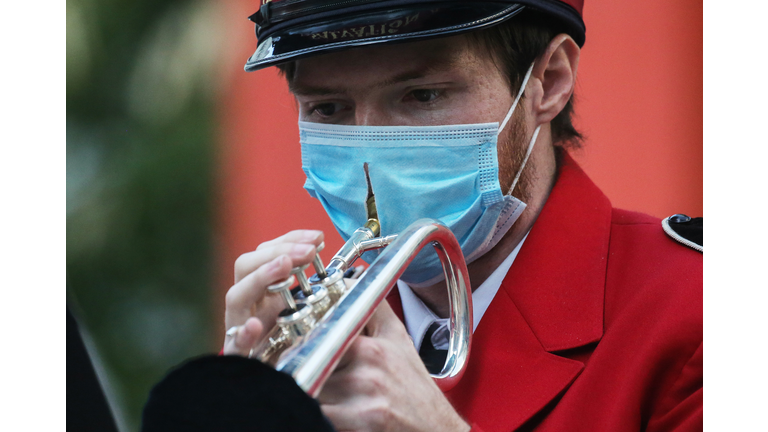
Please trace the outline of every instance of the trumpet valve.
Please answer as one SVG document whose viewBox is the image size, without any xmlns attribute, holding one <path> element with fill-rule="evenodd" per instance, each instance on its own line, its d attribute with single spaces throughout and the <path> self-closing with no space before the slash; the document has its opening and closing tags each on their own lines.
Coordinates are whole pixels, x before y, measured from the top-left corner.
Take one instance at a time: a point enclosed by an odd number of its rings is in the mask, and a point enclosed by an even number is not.
<svg viewBox="0 0 768 432">
<path fill-rule="evenodd" d="M 295 275 L 298 280 L 301 291 L 307 296 L 312 295 L 312 290 L 309 282 L 304 271 L 309 265 L 307 263 L 306 265 L 295 267 L 291 270 L 291 274 Z"/>
<path fill-rule="evenodd" d="M 305 335 L 314 327 L 316 320 L 312 310 L 312 307 L 306 304 L 298 304 L 296 310 L 283 310 L 279 315 L 277 319 L 277 325 L 279 326 L 289 333 L 288 338 L 293 342 L 298 338 Z"/>
<path fill-rule="evenodd" d="M 254 348 L 255 358 L 263 362 L 274 366 L 282 353 L 289 348 L 301 337 L 305 335 L 315 326 L 317 319 L 313 311 L 312 305 L 303 302 L 297 303 L 291 293 L 291 288 L 297 279 L 292 275 L 284 280 L 267 287 L 268 292 L 280 294 L 287 307 L 278 315 L 275 326 L 264 340 Z"/>
<path fill-rule="evenodd" d="M 307 304 L 312 308 L 312 312 L 317 322 L 322 318 L 332 305 L 332 300 L 327 289 L 321 285 L 314 284 L 310 286 L 313 292 L 310 296 L 305 295 L 303 291 L 300 291 L 293 296 L 298 304 Z"/>
<path fill-rule="evenodd" d="M 343 275 L 340 269 L 333 268 L 327 269 L 327 275 L 325 278 L 321 278 L 318 274 L 313 275 L 309 280 L 310 283 L 314 285 L 319 284 L 325 287 L 329 294 L 332 303 L 335 303 L 343 295 L 346 290 L 346 286 L 343 280 Z"/>
<path fill-rule="evenodd" d="M 320 242 L 322 243 L 316 248 L 316 254 L 314 258 L 312 263 L 315 270 L 320 279 L 323 279 L 327 277 L 327 273 L 320 257 L 319 253 L 323 250 L 325 246 L 324 242 Z"/>
<path fill-rule="evenodd" d="M 296 343 L 299 338 L 307 334 L 316 325 L 316 320 L 311 307 L 305 304 L 298 304 L 295 309 L 286 308 L 280 314 L 277 319 L 276 325 L 270 332 L 265 339 L 260 342 L 254 349 L 253 353 L 255 358 L 264 363 L 274 367 L 282 354 Z"/>
</svg>

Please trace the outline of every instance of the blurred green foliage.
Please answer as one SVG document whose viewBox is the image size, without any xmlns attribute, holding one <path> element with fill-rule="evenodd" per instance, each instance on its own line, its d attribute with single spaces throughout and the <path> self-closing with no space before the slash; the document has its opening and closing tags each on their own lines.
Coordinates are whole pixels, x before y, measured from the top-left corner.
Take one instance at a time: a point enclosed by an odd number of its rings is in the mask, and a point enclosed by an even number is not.
<svg viewBox="0 0 768 432">
<path fill-rule="evenodd" d="M 217 26 L 220 15 L 213 1 L 151 0 L 67 0 L 67 301 L 91 338 L 121 430 L 138 430 L 141 411 L 149 390 L 169 368 L 194 355 L 217 351 L 214 345 L 213 271 L 212 228 L 214 194 L 215 138 L 214 100 L 218 79 L 215 73 L 221 32 Z"/>
</svg>

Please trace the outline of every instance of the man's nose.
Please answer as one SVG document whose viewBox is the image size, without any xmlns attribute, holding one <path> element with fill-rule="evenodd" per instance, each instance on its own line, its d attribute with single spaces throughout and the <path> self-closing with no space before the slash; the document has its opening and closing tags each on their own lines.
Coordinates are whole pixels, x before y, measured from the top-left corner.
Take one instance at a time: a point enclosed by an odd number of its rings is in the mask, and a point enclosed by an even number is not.
<svg viewBox="0 0 768 432">
<path fill-rule="evenodd" d="M 355 111 L 355 125 L 362 126 L 388 126 L 393 125 L 392 121 L 393 121 L 392 115 L 385 109 L 381 107 L 373 105 L 363 105 L 357 104 Z"/>
</svg>

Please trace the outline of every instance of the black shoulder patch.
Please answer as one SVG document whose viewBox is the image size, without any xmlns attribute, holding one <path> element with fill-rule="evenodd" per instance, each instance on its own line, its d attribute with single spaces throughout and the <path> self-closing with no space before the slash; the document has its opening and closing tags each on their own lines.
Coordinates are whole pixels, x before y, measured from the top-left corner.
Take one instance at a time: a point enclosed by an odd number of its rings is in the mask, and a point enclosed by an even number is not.
<svg viewBox="0 0 768 432">
<path fill-rule="evenodd" d="M 666 234 L 676 241 L 693 249 L 703 253 L 703 217 L 692 218 L 686 215 L 680 214 L 675 214 L 662 220 L 662 228 Z"/>
</svg>

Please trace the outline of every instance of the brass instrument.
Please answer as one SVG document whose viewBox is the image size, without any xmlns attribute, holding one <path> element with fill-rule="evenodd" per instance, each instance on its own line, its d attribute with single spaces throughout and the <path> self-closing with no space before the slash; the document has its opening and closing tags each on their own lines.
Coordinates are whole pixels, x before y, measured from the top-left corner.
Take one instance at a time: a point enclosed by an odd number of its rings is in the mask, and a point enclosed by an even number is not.
<svg viewBox="0 0 768 432">
<path fill-rule="evenodd" d="M 452 232 L 440 222 L 430 219 L 420 219 L 398 234 L 380 238 L 380 227 L 366 163 L 365 169 L 369 192 L 366 201 L 368 220 L 363 227 L 358 228 L 325 268 L 317 255 L 312 263 L 317 273 L 308 280 L 304 274 L 305 267 L 295 268 L 291 277 L 268 288 L 270 292 L 281 293 L 287 306 L 278 316 L 276 325 L 262 342 L 253 349 L 252 356 L 292 376 L 300 387 L 315 398 L 346 350 L 365 325 L 377 306 L 383 301 L 400 276 L 422 248 L 429 244 L 434 246 L 444 270 L 450 306 L 450 331 L 449 347 L 445 365 L 439 374 L 432 375 L 443 392 L 453 387 L 462 376 L 469 357 L 473 324 L 471 291 L 467 269 L 459 244 Z M 365 251 L 385 248 L 352 288 L 347 289 L 342 276 Z M 294 275 L 299 279 L 300 290 L 292 295 L 290 289 L 294 282 Z"/>
</svg>

